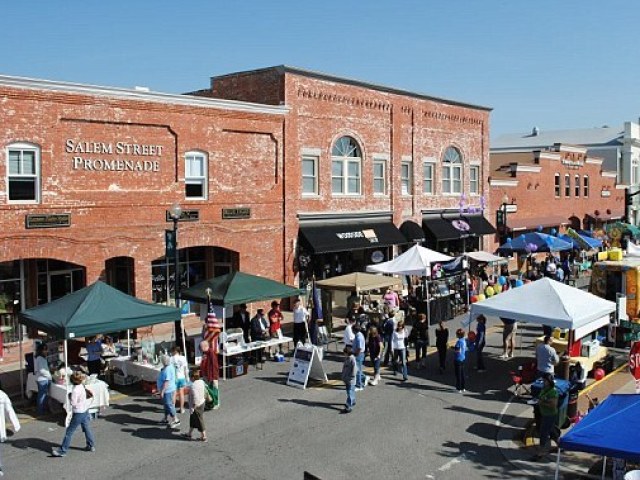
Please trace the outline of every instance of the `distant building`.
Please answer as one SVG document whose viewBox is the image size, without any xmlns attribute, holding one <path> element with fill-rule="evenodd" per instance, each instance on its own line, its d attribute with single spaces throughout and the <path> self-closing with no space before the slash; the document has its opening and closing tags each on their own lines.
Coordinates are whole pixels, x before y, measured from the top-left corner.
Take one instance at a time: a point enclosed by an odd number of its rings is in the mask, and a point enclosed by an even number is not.
<svg viewBox="0 0 640 480">
<path fill-rule="evenodd" d="M 628 121 L 621 127 L 613 127 L 605 126 L 597 128 L 546 131 L 535 127 L 529 134 L 505 134 L 491 140 L 491 152 L 530 152 L 536 150 L 544 150 L 558 143 L 565 145 L 578 145 L 586 148 L 587 155 L 591 157 L 601 157 L 603 161 L 602 166 L 603 170 L 616 172 L 616 178 L 618 185 L 628 187 L 632 193 L 638 190 L 640 182 L 640 123 Z M 629 214 L 630 222 L 636 225 L 640 224 L 640 194 L 633 199 Z"/>
</svg>

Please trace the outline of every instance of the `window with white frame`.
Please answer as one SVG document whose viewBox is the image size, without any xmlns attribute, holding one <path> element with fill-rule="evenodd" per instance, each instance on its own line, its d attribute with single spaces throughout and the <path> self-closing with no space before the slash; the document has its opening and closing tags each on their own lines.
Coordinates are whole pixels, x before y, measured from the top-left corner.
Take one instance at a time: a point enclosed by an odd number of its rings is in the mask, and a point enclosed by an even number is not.
<svg viewBox="0 0 640 480">
<path fill-rule="evenodd" d="M 588 197 L 589 195 L 589 179 L 588 175 L 585 175 L 583 178 L 583 195 L 584 197 Z"/>
<path fill-rule="evenodd" d="M 207 199 L 207 155 L 201 152 L 194 151 L 185 153 L 185 199 Z"/>
<path fill-rule="evenodd" d="M 8 161 L 7 176 L 7 197 L 9 203 L 38 203 L 40 200 L 40 148 L 36 145 L 25 143 L 15 143 L 7 146 L 7 157 Z"/>
<path fill-rule="evenodd" d="M 374 195 L 387 195 L 386 182 L 387 160 L 378 158 L 373 160 L 373 191 Z"/>
<path fill-rule="evenodd" d="M 470 194 L 474 195 L 478 195 L 480 190 L 479 182 L 480 178 L 480 167 L 477 165 L 471 165 L 469 172 L 470 190 Z"/>
<path fill-rule="evenodd" d="M 579 175 L 575 175 L 574 180 L 574 187 L 575 197 L 580 197 L 580 177 Z"/>
<path fill-rule="evenodd" d="M 561 193 L 560 175 L 561 174 L 557 173 L 555 175 L 554 185 L 554 189 L 555 197 L 560 197 Z"/>
<path fill-rule="evenodd" d="M 434 192 L 433 186 L 434 178 L 434 162 L 424 162 L 423 167 L 423 193 L 428 194 L 433 194 Z"/>
<path fill-rule="evenodd" d="M 570 175 L 566 174 L 565 173 L 564 180 L 565 183 L 564 188 L 565 192 L 564 193 L 565 197 L 567 197 L 567 198 L 571 196 L 571 190 Z"/>
<path fill-rule="evenodd" d="M 412 195 L 412 162 L 408 161 L 403 161 L 401 164 L 401 195 Z"/>
<path fill-rule="evenodd" d="M 332 193 L 335 195 L 360 195 L 361 191 L 361 151 L 359 145 L 352 137 L 344 136 L 337 140 L 332 149 Z"/>
<path fill-rule="evenodd" d="M 442 193 L 449 194 L 462 193 L 462 158 L 459 150 L 453 147 L 449 147 L 444 151 L 442 170 Z"/>
<path fill-rule="evenodd" d="M 302 156 L 302 195 L 318 195 L 318 157 L 307 155 Z"/>
</svg>

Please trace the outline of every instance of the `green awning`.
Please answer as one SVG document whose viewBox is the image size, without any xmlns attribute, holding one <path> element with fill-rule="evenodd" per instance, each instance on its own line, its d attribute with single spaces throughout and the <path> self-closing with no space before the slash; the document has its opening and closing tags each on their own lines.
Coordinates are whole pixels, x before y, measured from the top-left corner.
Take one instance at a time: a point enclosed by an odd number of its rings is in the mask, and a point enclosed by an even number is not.
<svg viewBox="0 0 640 480">
<path fill-rule="evenodd" d="M 180 312 L 175 308 L 149 303 L 126 294 L 98 280 L 93 284 L 49 303 L 28 309 L 19 314 L 20 323 L 38 329 L 58 338 L 69 338 L 90 336 L 180 320 Z"/>
<path fill-rule="evenodd" d="M 237 305 L 259 301 L 286 298 L 306 293 L 306 291 L 283 284 L 270 279 L 240 272 L 233 272 L 228 274 L 203 281 L 181 292 L 180 299 L 203 303 L 207 303 L 207 289 L 211 289 L 211 301 L 217 305 Z"/>
</svg>

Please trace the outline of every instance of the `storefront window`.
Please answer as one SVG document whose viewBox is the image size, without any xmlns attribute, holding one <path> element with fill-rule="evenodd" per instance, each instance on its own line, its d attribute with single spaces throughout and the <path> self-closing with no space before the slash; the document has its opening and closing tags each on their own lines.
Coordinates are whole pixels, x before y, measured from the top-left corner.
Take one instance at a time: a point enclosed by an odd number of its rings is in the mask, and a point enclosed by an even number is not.
<svg viewBox="0 0 640 480">
<path fill-rule="evenodd" d="M 152 262 L 152 298 L 155 303 L 171 305 L 175 305 L 175 264 L 172 258 L 167 262 L 166 256 L 162 258 Z M 180 288 L 184 289 L 196 284 L 206 278 L 206 268 L 205 247 L 194 247 L 179 250 L 179 270 Z"/>
<path fill-rule="evenodd" d="M 85 269 L 77 265 L 70 263 L 53 259 L 38 259 L 36 262 L 38 274 L 37 287 L 38 294 L 37 303 L 39 305 L 51 302 L 86 286 Z"/>
</svg>

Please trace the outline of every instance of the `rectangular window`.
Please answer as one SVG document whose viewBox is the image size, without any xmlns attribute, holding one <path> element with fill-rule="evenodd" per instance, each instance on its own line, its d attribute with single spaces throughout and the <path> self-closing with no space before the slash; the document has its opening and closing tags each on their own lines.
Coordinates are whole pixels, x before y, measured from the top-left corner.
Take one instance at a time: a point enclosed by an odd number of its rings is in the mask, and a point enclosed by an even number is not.
<svg viewBox="0 0 640 480">
<path fill-rule="evenodd" d="M 580 179 L 579 175 L 575 175 L 574 180 L 574 185 L 575 197 L 580 197 Z"/>
<path fill-rule="evenodd" d="M 423 193 L 428 194 L 434 194 L 433 187 L 433 180 L 434 164 L 432 163 L 425 162 L 423 166 Z"/>
<path fill-rule="evenodd" d="M 207 199 L 207 166 L 206 157 L 204 154 L 196 152 L 190 152 L 185 155 L 185 198 L 190 199 Z"/>
<path fill-rule="evenodd" d="M 589 178 L 586 174 L 583 178 L 583 195 L 584 197 L 588 197 L 589 195 Z"/>
<path fill-rule="evenodd" d="M 447 163 L 446 165 L 442 167 L 442 188 L 444 194 L 462 193 L 462 169 L 461 165 L 459 165 Z"/>
<path fill-rule="evenodd" d="M 317 170 L 318 164 L 318 158 L 311 156 L 304 156 L 302 159 L 302 195 L 318 195 L 318 174 Z"/>
<path fill-rule="evenodd" d="M 565 175 L 565 197 L 570 197 L 571 193 L 570 177 L 569 175 Z"/>
<path fill-rule="evenodd" d="M 462 191 L 462 168 L 459 166 L 455 166 L 452 168 L 453 172 L 453 180 L 452 185 L 453 189 L 453 193 L 461 193 Z"/>
<path fill-rule="evenodd" d="M 470 168 L 470 194 L 475 194 L 475 195 L 479 194 L 479 177 L 480 167 L 472 165 Z"/>
<path fill-rule="evenodd" d="M 332 160 L 332 193 L 334 194 L 359 195 L 361 182 L 360 161 L 358 160 Z"/>
<path fill-rule="evenodd" d="M 560 174 L 556 173 L 555 176 L 554 185 L 554 189 L 555 197 L 559 198 L 561 193 L 560 176 Z"/>
<path fill-rule="evenodd" d="M 411 162 L 402 162 L 401 167 L 401 195 L 412 195 L 411 176 Z"/>
<path fill-rule="evenodd" d="M 374 195 L 386 195 L 386 164 L 387 164 L 386 160 L 381 160 L 377 159 L 373 161 L 373 189 Z"/>
</svg>

